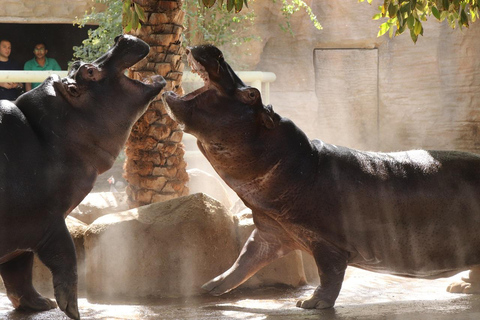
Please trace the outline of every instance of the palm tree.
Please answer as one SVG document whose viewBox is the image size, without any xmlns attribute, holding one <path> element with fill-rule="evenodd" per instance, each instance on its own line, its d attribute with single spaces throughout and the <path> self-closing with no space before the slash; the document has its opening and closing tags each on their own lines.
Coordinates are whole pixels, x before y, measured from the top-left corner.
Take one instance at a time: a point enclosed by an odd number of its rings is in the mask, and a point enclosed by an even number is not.
<svg viewBox="0 0 480 320">
<path fill-rule="evenodd" d="M 188 194 L 186 166 L 184 159 L 184 147 L 181 142 L 183 134 L 177 123 L 168 116 L 159 95 L 150 105 L 145 113 L 134 126 L 126 145 L 125 178 L 128 182 L 127 191 L 130 207 L 136 207 L 147 204 L 171 199 Z M 136 4 L 142 8 L 145 14 L 145 20 L 140 30 L 130 32 L 145 41 L 151 46 L 150 52 L 146 59 L 129 70 L 130 76 L 136 79 L 142 79 L 154 74 L 162 75 L 166 79 L 167 83 L 165 90 L 172 90 L 180 94 L 184 94 L 181 86 L 183 66 L 182 57 L 184 50 L 181 43 L 184 14 L 182 10 L 182 0 L 161 1 L 155 0 L 133 0 Z"/>
</svg>

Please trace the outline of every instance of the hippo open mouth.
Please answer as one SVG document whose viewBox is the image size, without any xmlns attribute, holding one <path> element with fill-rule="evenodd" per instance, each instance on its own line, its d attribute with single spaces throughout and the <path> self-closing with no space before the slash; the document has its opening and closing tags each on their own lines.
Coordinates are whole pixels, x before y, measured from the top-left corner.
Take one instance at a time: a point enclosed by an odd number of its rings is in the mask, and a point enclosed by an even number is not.
<svg viewBox="0 0 480 320">
<path fill-rule="evenodd" d="M 181 97 L 175 97 L 185 101 L 191 100 L 210 90 L 216 91 L 220 95 L 232 97 L 234 94 L 235 89 L 246 86 L 224 59 L 223 54 L 219 49 L 212 45 L 200 45 L 198 46 L 186 48 L 187 61 L 193 73 L 198 74 L 205 84 L 202 87 Z"/>
<path fill-rule="evenodd" d="M 115 45 L 105 54 L 96 60 L 90 63 L 86 63 L 78 61 L 72 64 L 67 77 L 62 79 L 56 84 L 56 88 L 60 90 L 64 95 L 67 94 L 74 97 L 80 96 L 90 82 L 99 82 L 106 78 L 117 77 L 128 86 L 132 88 L 143 96 L 150 99 L 159 94 L 162 88 L 167 84 L 163 77 L 157 75 L 141 79 L 134 79 L 130 78 L 125 75 L 125 70 L 145 58 L 149 52 L 149 46 L 144 42 L 137 38 L 127 35 L 123 35 L 115 38 Z"/>
</svg>

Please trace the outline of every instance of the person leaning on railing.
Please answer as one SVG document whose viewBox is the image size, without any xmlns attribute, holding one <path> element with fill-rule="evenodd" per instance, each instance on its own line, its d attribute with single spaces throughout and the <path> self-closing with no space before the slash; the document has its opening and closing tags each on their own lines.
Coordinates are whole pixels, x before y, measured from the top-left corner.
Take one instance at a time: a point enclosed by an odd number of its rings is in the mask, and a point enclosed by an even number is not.
<svg viewBox="0 0 480 320">
<path fill-rule="evenodd" d="M 46 55 L 48 52 L 44 43 L 39 43 L 35 45 L 33 53 L 35 57 L 32 59 L 26 62 L 24 66 L 24 70 L 41 71 L 55 70 L 60 71 L 61 69 L 59 65 L 55 59 L 46 57 Z M 26 83 L 26 91 L 33 89 L 42 83 Z"/>
<path fill-rule="evenodd" d="M 11 53 L 11 41 L 4 39 L 0 39 L 0 70 L 21 70 L 20 65 L 16 63 L 16 62 L 9 58 Z M 0 82 L 0 100 L 4 99 L 14 101 L 22 93 L 23 89 L 23 84 L 19 83 L 7 82 Z"/>
</svg>

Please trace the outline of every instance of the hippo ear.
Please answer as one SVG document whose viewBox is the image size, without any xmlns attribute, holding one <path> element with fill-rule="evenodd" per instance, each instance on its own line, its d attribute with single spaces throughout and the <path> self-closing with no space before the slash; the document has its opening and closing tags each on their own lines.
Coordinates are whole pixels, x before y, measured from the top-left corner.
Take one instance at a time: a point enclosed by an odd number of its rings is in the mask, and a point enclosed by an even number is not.
<svg viewBox="0 0 480 320">
<path fill-rule="evenodd" d="M 241 87 L 236 89 L 235 96 L 239 101 L 248 105 L 258 105 L 256 104 L 262 105 L 261 95 L 258 89 L 257 89 L 253 87 Z"/>
<path fill-rule="evenodd" d="M 276 124 L 274 120 L 274 114 L 273 108 L 271 105 L 267 105 L 266 107 L 265 105 L 261 111 L 261 117 L 263 125 L 268 129 L 274 129 L 276 126 Z"/>
</svg>

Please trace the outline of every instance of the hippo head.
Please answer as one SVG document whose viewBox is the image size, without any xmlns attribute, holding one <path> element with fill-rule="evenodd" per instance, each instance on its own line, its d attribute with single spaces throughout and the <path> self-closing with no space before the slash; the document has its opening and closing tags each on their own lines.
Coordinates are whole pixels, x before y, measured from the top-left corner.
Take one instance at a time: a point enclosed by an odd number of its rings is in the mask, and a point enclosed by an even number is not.
<svg viewBox="0 0 480 320">
<path fill-rule="evenodd" d="M 182 125 L 185 132 L 192 134 L 196 137 L 199 148 L 218 172 L 221 166 L 233 166 L 240 156 L 243 160 L 258 158 L 258 149 L 262 144 L 255 141 L 268 137 L 268 131 L 274 129 L 279 120 L 279 116 L 274 113 L 271 106 L 264 106 L 258 89 L 245 85 L 239 78 L 225 60 L 221 51 L 212 45 L 202 45 L 187 49 L 187 58 L 193 72 L 198 73 L 204 82 L 204 86 L 197 90 L 183 96 L 179 96 L 170 91 L 163 94 L 163 98 L 170 116 Z M 238 148 L 243 145 L 248 147 Z"/>
<path fill-rule="evenodd" d="M 92 163 L 101 173 L 110 166 L 121 150 L 135 121 L 144 113 L 150 101 L 157 96 L 166 84 L 165 80 L 160 76 L 156 76 L 140 81 L 129 78 L 125 74 L 125 70 L 141 60 L 149 53 L 149 46 L 143 41 L 133 36 L 123 35 L 116 38 L 114 46 L 104 55 L 91 63 L 75 62 L 71 67 L 67 76 L 63 78 L 53 75 L 45 80 L 39 87 L 19 97 L 16 103 L 18 107 L 28 119 L 32 119 L 30 124 L 48 145 L 55 146 L 55 150 L 70 150 L 75 147 L 79 156 L 89 157 L 88 161 Z"/>
</svg>

